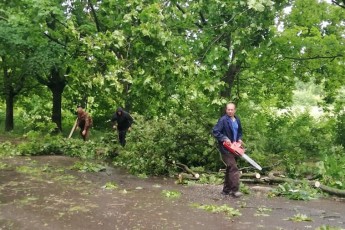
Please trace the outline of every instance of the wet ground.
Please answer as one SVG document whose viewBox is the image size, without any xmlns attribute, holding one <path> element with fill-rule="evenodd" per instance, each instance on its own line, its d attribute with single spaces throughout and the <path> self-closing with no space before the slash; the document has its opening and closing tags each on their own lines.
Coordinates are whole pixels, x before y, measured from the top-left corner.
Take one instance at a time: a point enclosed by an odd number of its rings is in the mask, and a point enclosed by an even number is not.
<svg viewBox="0 0 345 230">
<path fill-rule="evenodd" d="M 283 198 L 268 198 L 265 189 L 251 186 L 251 194 L 238 199 L 220 195 L 221 186 L 211 185 L 200 185 L 186 186 L 175 184 L 175 178 L 153 178 L 143 179 L 129 174 L 120 169 L 108 167 L 105 171 L 94 173 L 85 173 L 70 169 L 79 159 L 60 156 L 39 156 L 37 157 L 17 157 L 0 159 L 0 229 L 91 229 L 122 229 L 213 229 L 316 229 L 325 226 L 321 229 L 345 229 L 345 201 L 338 198 L 331 198 L 308 201 L 294 201 Z M 239 211 L 241 216 L 230 217 L 225 213 L 213 213 L 197 208 L 198 205 L 211 205 L 218 207 L 225 204 Z M 182 195 L 177 198 L 167 198 L 162 191 L 179 191 Z M 306 215 L 311 221 L 294 222 L 288 218 Z M 110 190 L 110 183 L 116 186 Z"/>
</svg>

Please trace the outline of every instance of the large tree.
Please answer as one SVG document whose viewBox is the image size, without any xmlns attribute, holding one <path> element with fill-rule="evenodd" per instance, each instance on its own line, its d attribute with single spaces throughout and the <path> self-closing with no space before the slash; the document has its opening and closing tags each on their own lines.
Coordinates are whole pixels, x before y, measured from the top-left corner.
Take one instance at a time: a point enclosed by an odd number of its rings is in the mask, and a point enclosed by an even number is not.
<svg viewBox="0 0 345 230">
<path fill-rule="evenodd" d="M 345 16 L 345 11 L 339 7 L 337 7 L 325 1 L 309 0 L 297 0 L 294 1 L 290 12 L 284 16 L 281 20 L 283 27 L 274 41 L 280 53 L 279 59 L 290 63 L 291 76 L 302 81 L 308 81 L 313 80 L 316 84 L 323 85 L 324 89 L 324 103 L 331 104 L 337 99 L 338 91 L 344 84 L 344 57 L 345 52 L 344 43 L 344 29 L 343 20 Z"/>
<path fill-rule="evenodd" d="M 93 105 L 101 105 L 107 109 L 121 106 L 152 116 L 162 113 L 167 113 L 174 107 L 181 106 L 181 94 L 186 94 L 186 81 L 191 81 L 186 77 L 195 74 L 193 70 L 197 68 L 195 61 L 186 49 L 185 38 L 179 34 L 173 34 L 168 25 L 174 20 L 169 13 L 169 6 L 160 1 L 146 1 L 136 0 L 128 1 L 118 0 L 114 1 L 106 0 L 93 5 L 90 0 L 82 6 L 82 2 L 73 5 L 72 14 L 79 7 L 89 9 L 91 20 L 82 26 L 74 24 L 86 53 L 87 63 L 81 59 L 79 63 L 84 63 L 84 68 L 72 69 L 81 78 L 74 78 L 75 83 L 83 82 L 82 86 L 93 101 Z M 86 15 L 78 15 L 78 20 L 85 20 Z"/>
<path fill-rule="evenodd" d="M 25 18 L 21 13 L 21 8 L 16 1 L 11 2 L 4 2 L 0 4 L 1 7 L 8 11 L 0 11 L 0 65 L 1 71 L 0 75 L 1 77 L 0 81 L 2 90 L 2 95 L 5 99 L 6 103 L 5 131 L 11 131 L 14 127 L 14 120 L 13 116 L 14 112 L 14 104 L 16 96 L 23 92 L 24 89 L 32 87 L 32 82 L 27 81 L 30 76 L 30 69 L 29 69 L 33 47 L 35 43 L 33 38 L 31 40 L 30 33 L 32 32 L 29 27 L 25 23 Z"/>
<path fill-rule="evenodd" d="M 286 5 L 287 1 L 252 1 L 198 1 L 192 2 L 188 1 L 182 2 L 172 1 L 177 10 L 176 15 L 179 21 L 184 21 L 189 22 L 189 26 L 184 29 L 187 37 L 186 41 L 190 46 L 195 55 L 196 61 L 205 66 L 209 79 L 209 83 L 214 82 L 217 89 L 221 90 L 221 96 L 227 100 L 234 99 L 239 92 L 240 88 L 234 87 L 236 85 L 241 86 L 241 74 L 248 66 L 250 55 L 251 52 L 269 41 L 272 35 L 271 28 L 274 24 L 274 20 L 277 16 L 280 10 Z"/>
</svg>

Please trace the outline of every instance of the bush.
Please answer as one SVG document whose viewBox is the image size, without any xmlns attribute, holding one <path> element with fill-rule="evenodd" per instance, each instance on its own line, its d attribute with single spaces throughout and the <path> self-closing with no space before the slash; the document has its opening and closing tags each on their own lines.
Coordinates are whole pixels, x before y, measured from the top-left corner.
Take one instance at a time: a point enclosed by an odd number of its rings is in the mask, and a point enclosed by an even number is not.
<svg viewBox="0 0 345 230">
<path fill-rule="evenodd" d="M 62 154 L 67 156 L 78 157 L 82 159 L 106 158 L 110 156 L 113 156 L 116 151 L 116 146 L 111 143 L 107 142 L 106 139 L 101 139 L 95 142 L 93 141 L 87 141 L 85 142 L 80 139 L 66 139 L 59 135 L 55 136 L 47 135 L 40 137 L 37 135 L 32 135 L 25 141 L 20 143 L 15 146 L 7 142 L 0 145 L 0 151 L 2 155 L 8 155 L 8 151 L 12 155 L 58 155 Z"/>
<path fill-rule="evenodd" d="M 336 119 L 335 132 L 336 130 L 336 143 L 340 145 L 345 146 L 345 113 L 341 113 L 343 114 L 339 114 Z"/>
<path fill-rule="evenodd" d="M 182 118 L 174 115 L 169 117 L 163 117 L 159 120 L 155 119 L 147 120 L 138 115 L 134 115 L 135 123 L 132 130 L 128 135 L 127 144 L 115 161 L 115 165 L 120 165 L 125 167 L 135 174 L 144 173 L 150 175 L 170 174 L 176 170 L 173 162 L 182 162 L 190 167 L 195 166 L 205 166 L 206 169 L 214 170 L 218 170 L 220 162 L 218 150 L 215 148 L 214 139 L 211 135 L 209 130 L 199 123 L 194 120 L 186 118 Z"/>
<path fill-rule="evenodd" d="M 322 182 L 327 185 L 333 187 L 340 189 L 345 189 L 345 158 L 344 153 L 339 153 L 341 154 L 333 154 L 325 155 L 321 164 L 325 171 L 322 178 Z"/>
</svg>

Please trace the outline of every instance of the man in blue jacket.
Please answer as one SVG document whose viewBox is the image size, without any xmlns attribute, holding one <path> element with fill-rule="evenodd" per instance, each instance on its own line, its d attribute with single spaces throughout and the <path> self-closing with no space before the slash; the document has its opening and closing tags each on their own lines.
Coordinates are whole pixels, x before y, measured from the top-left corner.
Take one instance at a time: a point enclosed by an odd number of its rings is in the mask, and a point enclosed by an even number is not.
<svg viewBox="0 0 345 230">
<path fill-rule="evenodd" d="M 235 197 L 239 197 L 243 195 L 239 190 L 240 183 L 239 179 L 240 177 L 240 173 L 237 166 L 236 160 L 236 156 L 225 149 L 222 142 L 228 142 L 229 144 L 233 142 L 242 142 L 242 128 L 240 120 L 235 114 L 236 112 L 236 107 L 234 103 L 228 103 L 226 106 L 226 114 L 219 119 L 217 123 L 212 130 L 213 136 L 217 139 L 218 143 L 218 147 L 221 154 L 221 158 L 225 165 L 226 165 L 226 169 L 224 182 L 223 189 L 221 193 L 224 195 L 231 195 Z"/>
</svg>

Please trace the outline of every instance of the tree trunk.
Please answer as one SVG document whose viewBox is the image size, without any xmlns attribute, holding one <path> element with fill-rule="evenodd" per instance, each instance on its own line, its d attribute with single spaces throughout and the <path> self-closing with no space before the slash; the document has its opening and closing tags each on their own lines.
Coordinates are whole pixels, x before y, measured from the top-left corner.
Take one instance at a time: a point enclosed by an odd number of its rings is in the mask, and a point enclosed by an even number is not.
<svg viewBox="0 0 345 230">
<path fill-rule="evenodd" d="M 12 131 L 14 128 L 13 109 L 14 107 L 14 94 L 12 93 L 7 93 L 6 96 L 6 110 L 5 127 L 5 131 Z"/>
<path fill-rule="evenodd" d="M 232 89 L 234 85 L 234 82 L 236 77 L 239 73 L 240 72 L 240 68 L 238 65 L 232 64 L 231 64 L 228 69 L 226 73 L 224 74 L 223 79 L 227 86 L 226 89 L 221 92 L 221 96 L 228 99 L 230 101 L 232 95 Z"/>
<path fill-rule="evenodd" d="M 50 90 L 52 90 L 53 98 L 52 118 L 52 120 L 57 126 L 57 131 L 62 131 L 62 117 L 61 112 L 62 96 L 63 88 L 59 87 L 59 85 L 58 85 L 54 88 Z"/>
<path fill-rule="evenodd" d="M 53 68 L 51 72 L 51 77 L 47 86 L 51 90 L 53 97 L 52 119 L 52 120 L 55 124 L 56 122 L 57 127 L 56 131 L 59 132 L 63 131 L 62 130 L 62 116 L 61 112 L 62 104 L 62 94 L 64 90 L 66 83 L 65 79 L 64 74 L 60 72 L 57 68 Z"/>
<path fill-rule="evenodd" d="M 14 121 L 13 114 L 14 100 L 15 94 L 13 88 L 11 84 L 10 78 L 10 74 L 6 65 L 4 65 L 3 68 L 3 74 L 4 80 L 3 78 L 4 84 L 4 90 L 6 101 L 6 108 L 5 127 L 5 131 L 12 131 L 14 128 Z M 2 57 L 3 60 L 5 60 L 5 57 Z"/>
<path fill-rule="evenodd" d="M 233 89 L 235 79 L 237 75 L 240 71 L 240 67 L 236 65 L 232 64 L 231 64 L 226 72 L 223 77 L 223 81 L 225 82 L 227 87 L 220 93 L 222 98 L 224 98 L 229 102 L 233 100 L 231 100 L 232 92 L 232 87 Z M 220 114 L 221 116 L 224 115 L 225 111 L 225 109 L 223 106 L 220 110 Z"/>
</svg>

